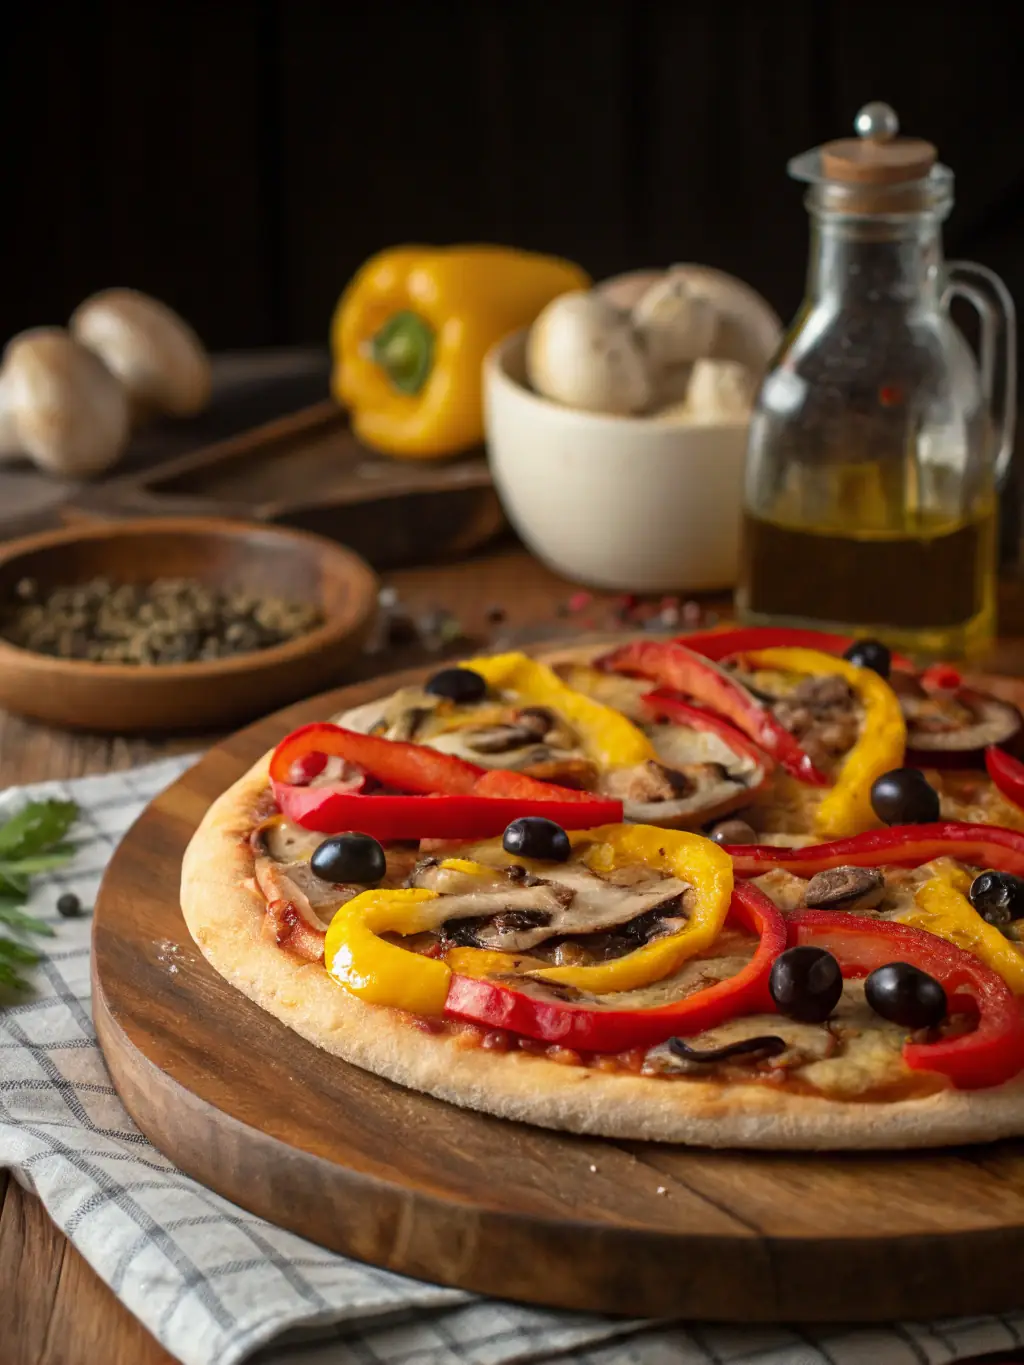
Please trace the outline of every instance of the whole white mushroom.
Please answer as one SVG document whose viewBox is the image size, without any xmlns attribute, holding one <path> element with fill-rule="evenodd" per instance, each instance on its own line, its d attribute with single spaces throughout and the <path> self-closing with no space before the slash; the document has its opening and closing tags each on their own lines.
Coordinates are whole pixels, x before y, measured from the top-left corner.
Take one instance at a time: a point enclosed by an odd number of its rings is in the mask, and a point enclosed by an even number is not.
<svg viewBox="0 0 1024 1365">
<path fill-rule="evenodd" d="M 695 292 L 684 271 L 671 269 L 644 292 L 632 309 L 633 325 L 643 338 L 648 356 L 652 364 L 663 371 L 679 365 L 689 364 L 712 353 L 718 324 L 717 310 L 709 300 Z"/>
<path fill-rule="evenodd" d="M 694 363 L 685 401 L 695 421 L 714 421 L 745 420 L 750 414 L 757 386 L 757 378 L 748 368 L 736 361 L 713 359 L 703 359 Z"/>
<path fill-rule="evenodd" d="M 69 326 L 73 335 L 102 359 L 110 371 L 117 376 L 130 396 L 134 416 L 140 420 L 157 413 L 180 417 L 195 415 L 207 407 L 211 394 L 211 370 L 209 357 L 197 334 L 177 313 L 158 300 L 131 288 L 112 288 L 89 297 L 74 311 Z"/>
<path fill-rule="evenodd" d="M 645 411 L 652 401 L 653 391 L 643 347 L 632 325 L 630 314 L 597 292 L 567 292 L 549 303 L 534 322 L 527 339 L 526 362 L 528 381 L 539 394 L 572 408 L 611 414 L 625 415 Z"/>
<path fill-rule="evenodd" d="M 6 345 L 0 365 L 0 458 L 26 456 L 45 471 L 66 478 L 84 477 L 101 472 L 116 462 L 127 444 L 130 426 L 129 402 L 125 389 L 99 358 L 62 328 L 41 327 L 18 334 Z"/>
</svg>

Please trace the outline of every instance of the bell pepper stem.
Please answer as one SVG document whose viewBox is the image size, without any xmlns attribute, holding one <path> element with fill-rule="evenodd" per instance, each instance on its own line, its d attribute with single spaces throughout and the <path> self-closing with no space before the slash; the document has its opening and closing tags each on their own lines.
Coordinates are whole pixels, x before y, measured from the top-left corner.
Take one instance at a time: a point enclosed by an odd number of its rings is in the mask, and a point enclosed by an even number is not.
<svg viewBox="0 0 1024 1365">
<path fill-rule="evenodd" d="M 402 392 L 411 396 L 418 394 L 425 384 L 433 368 L 435 333 L 427 322 L 415 312 L 403 310 L 392 315 L 378 330 L 372 338 L 371 347 L 372 358 L 385 372 L 393 386 Z"/>
</svg>

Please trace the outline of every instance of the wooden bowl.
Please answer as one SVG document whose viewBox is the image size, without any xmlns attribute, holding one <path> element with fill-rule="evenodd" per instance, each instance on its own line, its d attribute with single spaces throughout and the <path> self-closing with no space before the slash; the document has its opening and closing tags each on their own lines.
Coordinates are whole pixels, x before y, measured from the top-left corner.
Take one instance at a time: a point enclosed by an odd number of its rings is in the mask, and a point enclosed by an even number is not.
<svg viewBox="0 0 1024 1365">
<path fill-rule="evenodd" d="M 342 668 L 360 648 L 375 618 L 378 582 L 362 558 L 334 542 L 305 532 L 241 521 L 189 517 L 85 526 L 31 536 L 0 547 L 0 608 L 11 601 L 18 581 L 31 577 L 44 589 L 81 583 L 102 575 L 118 583 L 148 582 L 161 577 L 190 577 L 217 588 L 241 588 L 291 600 L 316 602 L 325 623 L 308 634 L 274 647 L 220 660 L 170 665 L 123 665 L 59 659 L 20 648 L 0 638 L 0 707 L 62 727 L 124 733 L 214 729 L 248 719 L 341 681 Z"/>
</svg>

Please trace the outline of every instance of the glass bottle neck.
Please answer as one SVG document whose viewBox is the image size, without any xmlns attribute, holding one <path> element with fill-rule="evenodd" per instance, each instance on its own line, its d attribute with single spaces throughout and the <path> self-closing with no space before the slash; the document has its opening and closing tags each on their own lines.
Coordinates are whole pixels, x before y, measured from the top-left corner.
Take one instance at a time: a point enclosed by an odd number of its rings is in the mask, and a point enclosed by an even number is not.
<svg viewBox="0 0 1024 1365">
<path fill-rule="evenodd" d="M 943 281 L 941 219 L 932 213 L 899 220 L 812 213 L 807 293 L 809 301 L 818 303 L 832 301 L 847 306 L 851 303 L 939 306 Z"/>
</svg>

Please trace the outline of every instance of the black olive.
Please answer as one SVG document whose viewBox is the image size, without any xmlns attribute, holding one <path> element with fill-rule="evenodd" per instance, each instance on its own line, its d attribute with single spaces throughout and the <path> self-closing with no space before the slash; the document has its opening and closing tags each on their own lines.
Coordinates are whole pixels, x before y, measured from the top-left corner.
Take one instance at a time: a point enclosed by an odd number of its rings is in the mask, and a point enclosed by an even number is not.
<svg viewBox="0 0 1024 1365">
<path fill-rule="evenodd" d="M 984 920 L 1000 928 L 1024 916 L 1024 879 L 1009 873 L 986 869 L 972 881 L 969 893 L 970 901 Z"/>
<path fill-rule="evenodd" d="M 565 862 L 570 857 L 571 847 L 566 831 L 554 821 L 542 817 L 526 816 L 511 822 L 505 830 L 502 843 L 505 851 L 513 855 L 548 861 Z"/>
<path fill-rule="evenodd" d="M 471 704 L 481 701 L 487 694 L 487 683 L 481 675 L 470 669 L 459 667 L 451 667 L 437 672 L 426 683 L 424 689 L 427 693 L 459 704 Z"/>
<path fill-rule="evenodd" d="M 786 950 L 779 955 L 772 967 L 769 982 L 770 993 L 780 1013 L 802 1022 L 822 1023 L 830 1016 L 842 995 L 843 981 L 839 963 L 833 955 L 822 949 L 809 945 L 801 945 Z"/>
<path fill-rule="evenodd" d="M 71 918 L 76 917 L 81 913 L 82 907 L 79 897 L 71 892 L 65 892 L 58 899 L 56 905 L 59 914 L 63 917 Z"/>
<path fill-rule="evenodd" d="M 899 768 L 885 773 L 875 780 L 870 792 L 871 805 L 878 818 L 888 825 L 933 823 L 940 818 L 940 802 L 938 794 L 918 768 Z"/>
<path fill-rule="evenodd" d="M 868 669 L 887 679 L 891 669 L 891 653 L 888 647 L 874 639 L 858 640 L 845 651 L 843 657 L 856 666 Z"/>
<path fill-rule="evenodd" d="M 386 857 L 383 847 L 371 836 L 354 831 L 330 837 L 320 844 L 311 856 L 310 865 L 315 875 L 325 881 L 336 884 L 347 883 L 370 885 L 379 883 L 386 873 Z"/>
<path fill-rule="evenodd" d="M 945 990 L 939 981 L 912 965 L 902 962 L 894 962 L 876 969 L 865 979 L 865 998 L 872 1009 L 884 1019 L 912 1030 L 930 1028 L 942 1022 L 947 1012 L 947 999 Z"/>
</svg>

